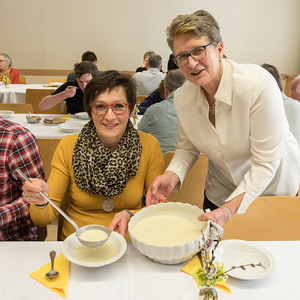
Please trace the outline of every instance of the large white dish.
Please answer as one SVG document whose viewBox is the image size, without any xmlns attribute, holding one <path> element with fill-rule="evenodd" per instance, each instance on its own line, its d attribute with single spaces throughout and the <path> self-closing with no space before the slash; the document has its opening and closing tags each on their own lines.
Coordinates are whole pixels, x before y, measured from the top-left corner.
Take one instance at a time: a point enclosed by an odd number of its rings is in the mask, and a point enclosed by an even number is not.
<svg viewBox="0 0 300 300">
<path fill-rule="evenodd" d="M 14 111 L 8 110 L 1 110 L 0 112 L 0 116 L 4 118 L 7 118 L 13 115 L 14 113 Z"/>
<path fill-rule="evenodd" d="M 132 233 L 133 228 L 137 223 L 145 218 L 156 216 L 173 216 L 185 219 L 193 223 L 203 231 L 205 240 L 207 240 L 209 232 L 209 222 L 201 222 L 197 219 L 199 215 L 203 214 L 203 211 L 197 207 L 186 203 L 171 202 L 167 203 L 162 203 L 145 208 L 135 214 L 130 220 L 128 230 L 130 238 L 133 244 L 138 251 L 152 260 L 164 264 L 176 264 L 187 261 L 189 259 L 199 251 L 199 243 L 203 246 L 202 233 L 199 237 L 188 243 L 174 246 L 156 246 L 145 243 L 135 237 Z M 157 234 L 161 234 L 158 230 Z M 164 230 L 164 227 L 159 230 Z"/>
<path fill-rule="evenodd" d="M 66 123 L 59 124 L 58 128 L 59 127 L 62 131 L 69 133 L 80 132 L 82 128 L 84 125 L 85 124 L 74 122 L 64 122 Z"/>
<path fill-rule="evenodd" d="M 127 248 L 127 243 L 125 239 L 119 234 L 113 231 L 110 236 L 109 241 L 113 242 L 117 247 L 118 249 L 118 253 L 112 258 L 108 260 L 102 262 L 90 263 L 81 261 L 76 259 L 72 256 L 73 250 L 76 245 L 80 243 L 76 236 L 76 232 L 67 237 L 63 243 L 62 248 L 62 252 L 65 257 L 71 262 L 78 265 L 92 268 L 104 266 L 112 263 L 116 261 L 122 257 L 125 253 Z"/>
<path fill-rule="evenodd" d="M 80 113 L 75 113 L 76 116 L 81 119 L 90 119 L 88 113 L 86 112 L 78 112 Z"/>
<path fill-rule="evenodd" d="M 50 82 L 52 83 L 48 83 L 53 87 L 58 87 L 62 85 L 64 83 L 62 82 Z"/>
<path fill-rule="evenodd" d="M 243 280 L 253 280 L 263 278 L 269 275 L 274 271 L 276 264 L 274 259 L 272 255 L 266 250 L 260 246 L 250 242 L 241 240 L 226 240 L 220 242 L 215 252 L 216 260 L 224 264 L 225 270 L 229 270 L 233 266 L 238 266 L 251 263 L 257 264 L 262 263 L 265 268 L 259 267 L 259 266 L 254 268 L 250 266 L 246 266 L 246 270 L 242 270 L 241 268 L 235 269 L 229 272 L 228 271 L 228 275 L 235 278 Z"/>
</svg>

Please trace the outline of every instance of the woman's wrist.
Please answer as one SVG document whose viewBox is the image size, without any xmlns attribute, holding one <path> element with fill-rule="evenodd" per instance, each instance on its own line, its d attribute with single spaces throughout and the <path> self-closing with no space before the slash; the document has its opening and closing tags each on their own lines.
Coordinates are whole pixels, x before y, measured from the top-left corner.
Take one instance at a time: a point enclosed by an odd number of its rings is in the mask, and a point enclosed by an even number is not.
<svg viewBox="0 0 300 300">
<path fill-rule="evenodd" d="M 132 219 L 130 218 L 134 216 L 134 213 L 131 211 L 127 209 L 122 210 L 124 211 L 130 216 L 129 220 Z"/>
</svg>

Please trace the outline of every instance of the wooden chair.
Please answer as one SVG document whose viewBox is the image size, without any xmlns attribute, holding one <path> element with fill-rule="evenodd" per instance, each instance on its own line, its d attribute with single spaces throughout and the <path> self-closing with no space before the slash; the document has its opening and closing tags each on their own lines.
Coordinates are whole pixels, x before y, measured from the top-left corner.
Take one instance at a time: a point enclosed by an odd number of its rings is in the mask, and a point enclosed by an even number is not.
<svg viewBox="0 0 300 300">
<path fill-rule="evenodd" d="M 33 113 L 33 108 L 31 104 L 29 103 L 0 103 L 0 110 L 11 110 L 15 112 L 16 113 L 29 113 L 29 112 Z"/>
<path fill-rule="evenodd" d="M 169 202 L 176 202 L 189 203 L 193 205 L 197 206 L 202 209 L 203 207 L 204 192 L 208 166 L 208 159 L 204 154 L 200 154 L 198 159 L 194 165 L 191 169 L 187 174 L 185 178 L 180 191 L 171 193 L 167 200 Z M 164 156 L 164 164 L 166 169 L 170 162 L 173 156 L 174 152 L 166 152 Z"/>
<path fill-rule="evenodd" d="M 53 107 L 49 109 L 45 110 L 40 110 L 38 106 L 40 102 L 44 97 L 49 95 L 53 93 L 56 89 L 27 89 L 26 92 L 26 103 L 28 103 L 32 104 L 34 114 L 61 114 L 61 108 L 59 103 L 57 104 Z"/>
<path fill-rule="evenodd" d="M 248 208 L 245 214 L 235 214 L 230 221 L 227 222 L 223 225 L 224 231 L 222 239 L 239 239 L 251 241 L 269 241 L 300 240 L 300 197 L 284 196 L 269 196 L 267 197 L 258 197 Z"/>
<path fill-rule="evenodd" d="M 67 78 L 49 78 L 48 80 L 48 84 L 54 82 L 61 82 L 65 83 L 67 80 Z"/>
<path fill-rule="evenodd" d="M 138 95 L 136 101 L 136 105 L 137 105 L 141 104 L 144 100 L 144 99 L 148 97 L 147 95 Z"/>
<path fill-rule="evenodd" d="M 20 85 L 21 84 L 26 84 L 26 80 L 25 76 L 20 75 L 19 78 Z"/>
</svg>

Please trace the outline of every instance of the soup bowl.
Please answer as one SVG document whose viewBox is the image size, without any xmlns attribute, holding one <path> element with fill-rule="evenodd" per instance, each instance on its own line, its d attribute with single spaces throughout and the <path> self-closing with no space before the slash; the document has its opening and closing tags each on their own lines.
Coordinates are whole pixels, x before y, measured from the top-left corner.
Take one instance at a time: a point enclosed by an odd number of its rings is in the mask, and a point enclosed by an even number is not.
<svg viewBox="0 0 300 300">
<path fill-rule="evenodd" d="M 156 262 L 164 264 L 177 264 L 186 261 L 196 254 L 202 246 L 210 237 L 211 221 L 201 222 L 198 220 L 198 216 L 203 214 L 203 210 L 195 206 L 186 203 L 170 202 L 168 203 L 162 203 L 145 208 L 135 214 L 131 219 L 128 225 L 128 230 L 130 238 L 134 246 L 139 252 Z M 186 229 L 190 231 L 194 230 L 197 236 L 188 241 L 181 243 L 181 237 L 179 237 L 179 229 L 174 227 L 174 232 L 172 232 L 173 228 L 161 224 L 167 224 L 170 220 L 171 216 L 173 222 L 178 220 L 183 222 L 187 221 L 193 224 L 191 225 L 199 229 Z M 137 233 L 137 226 L 140 226 L 142 221 L 147 220 L 147 227 L 144 232 L 145 238 L 141 232 Z M 174 236 L 172 241 L 168 246 L 168 236 Z M 147 237 L 151 234 L 153 238 L 150 243 Z M 164 222 L 157 223 L 157 221 L 159 216 L 159 220 Z M 181 232 L 180 235 L 184 236 L 185 232 Z M 176 241 L 176 236 L 178 233 L 178 241 Z M 163 237 L 163 243 L 161 243 L 161 237 Z M 186 234 L 191 233 L 186 231 Z"/>
</svg>

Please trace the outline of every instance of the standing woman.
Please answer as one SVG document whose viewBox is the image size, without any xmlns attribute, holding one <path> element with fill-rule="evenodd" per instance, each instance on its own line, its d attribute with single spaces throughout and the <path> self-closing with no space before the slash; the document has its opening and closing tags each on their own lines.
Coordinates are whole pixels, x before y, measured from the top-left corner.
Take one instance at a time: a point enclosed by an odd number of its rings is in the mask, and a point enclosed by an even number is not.
<svg viewBox="0 0 300 300">
<path fill-rule="evenodd" d="M 58 212 L 42 198 L 38 192 L 43 191 L 50 194 L 49 196 L 56 205 L 60 206 L 65 193 L 68 193 L 69 202 L 66 211 L 79 227 L 91 224 L 97 224 L 107 226 L 125 236 L 130 217 L 143 206 L 142 200 L 144 193 L 148 188 L 155 177 L 163 173 L 164 165 L 162 153 L 157 139 L 151 135 L 135 130 L 129 118 L 133 116 L 136 99 L 136 88 L 131 76 L 114 71 L 106 71 L 90 81 L 84 91 L 84 106 L 91 119 L 83 128 L 79 134 L 69 135 L 62 139 L 57 148 L 51 164 L 51 172 L 47 183 L 39 179 L 32 179 L 33 184 L 26 182 L 23 186 L 23 195 L 30 204 L 30 217 L 36 225 L 42 227 L 53 222 Z M 76 230 L 69 222 L 64 220 L 61 237 L 62 241 Z"/>
<path fill-rule="evenodd" d="M 299 149 L 296 141 L 289 130 L 284 111 L 281 94 L 272 75 L 257 65 L 246 64 L 242 65 L 223 58 L 223 45 L 218 22 L 207 12 L 202 10 L 191 14 L 177 16 L 167 30 L 167 41 L 174 55 L 174 60 L 188 81 L 175 92 L 174 103 L 178 118 L 178 139 L 174 156 L 165 173 L 154 180 L 147 192 L 147 205 L 164 202 L 173 189 L 178 190 L 187 174 L 197 159 L 200 152 L 209 157 L 209 162 L 203 208 L 210 208 L 212 212 L 201 215 L 199 220 L 204 221 L 210 219 L 222 225 L 236 213 L 244 213 L 249 205 L 260 195 L 278 195 L 295 196 L 298 190 L 300 174 Z"/>
</svg>

